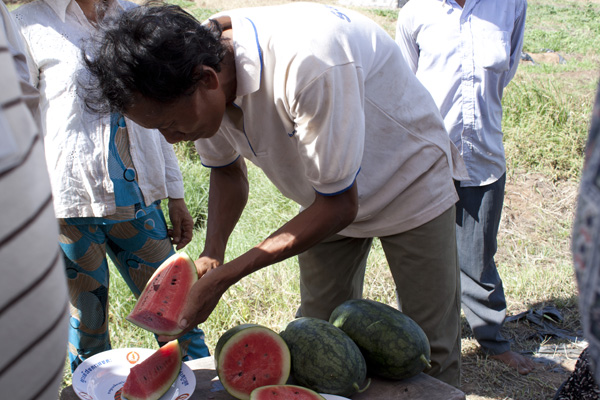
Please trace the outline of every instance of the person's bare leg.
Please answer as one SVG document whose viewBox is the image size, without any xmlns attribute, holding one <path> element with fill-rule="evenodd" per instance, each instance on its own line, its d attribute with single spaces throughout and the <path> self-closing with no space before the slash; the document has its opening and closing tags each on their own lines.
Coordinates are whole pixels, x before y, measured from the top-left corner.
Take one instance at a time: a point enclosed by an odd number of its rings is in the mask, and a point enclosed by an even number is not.
<svg viewBox="0 0 600 400">
<path fill-rule="evenodd" d="M 490 355 L 490 358 L 497 360 L 517 370 L 518 374 L 527 375 L 535 369 L 535 364 L 533 360 L 518 353 L 509 350 L 509 351 L 496 355 Z"/>
</svg>

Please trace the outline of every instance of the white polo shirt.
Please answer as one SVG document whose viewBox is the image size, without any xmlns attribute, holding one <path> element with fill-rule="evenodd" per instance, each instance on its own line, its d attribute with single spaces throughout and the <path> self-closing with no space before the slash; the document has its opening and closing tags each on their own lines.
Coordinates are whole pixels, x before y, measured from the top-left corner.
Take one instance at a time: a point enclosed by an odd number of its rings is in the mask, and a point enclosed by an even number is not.
<svg viewBox="0 0 600 400">
<path fill-rule="evenodd" d="M 237 80 L 237 97 L 234 105 L 228 107 L 219 131 L 213 138 L 197 140 L 196 147 L 204 165 L 210 167 L 226 166 L 242 156 L 261 168 L 282 194 L 306 208 L 312 204 L 316 192 L 330 196 L 345 191 L 357 180 L 360 208 L 356 221 L 339 233 L 354 237 L 384 236 L 403 232 L 423 224 L 440 215 L 457 201 L 453 180 L 466 178 L 466 170 L 455 147 L 451 144 L 435 102 L 406 64 L 396 43 L 383 29 L 358 12 L 314 3 L 291 3 L 280 6 L 241 9 L 220 13 L 230 17 L 232 21 Z"/>
</svg>

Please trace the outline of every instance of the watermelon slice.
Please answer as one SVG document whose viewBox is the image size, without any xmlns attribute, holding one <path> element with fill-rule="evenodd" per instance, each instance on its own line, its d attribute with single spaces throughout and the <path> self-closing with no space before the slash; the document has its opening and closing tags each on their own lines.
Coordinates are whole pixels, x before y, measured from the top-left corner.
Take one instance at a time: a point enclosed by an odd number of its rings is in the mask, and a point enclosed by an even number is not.
<svg viewBox="0 0 600 400">
<path fill-rule="evenodd" d="M 126 318 L 129 322 L 158 335 L 166 335 L 170 336 L 179 334 L 183 331 L 178 325 L 189 291 L 198 278 L 197 270 L 194 263 L 186 253 L 182 252 L 172 256 L 162 263 L 149 280 L 136 303 L 132 311 Z"/>
<path fill-rule="evenodd" d="M 277 333 L 266 327 L 255 324 L 242 324 L 228 330 L 220 337 L 215 348 L 215 362 L 217 374 L 222 384 L 229 394 L 240 400 L 248 400 L 252 391 L 259 387 L 270 385 L 280 385 L 286 383 L 289 377 L 291 366 L 291 359 L 289 350 L 285 342 Z"/>
<path fill-rule="evenodd" d="M 252 391 L 250 398 L 250 400 L 325 400 L 325 398 L 316 392 L 304 387 L 293 385 L 270 385 L 266 386 L 260 387 Z"/>
<path fill-rule="evenodd" d="M 167 392 L 179 374 L 182 363 L 182 353 L 178 342 L 175 340 L 164 345 L 148 358 L 140 363 L 131 368 L 121 392 L 122 398 L 128 400 L 157 400 Z"/>
</svg>

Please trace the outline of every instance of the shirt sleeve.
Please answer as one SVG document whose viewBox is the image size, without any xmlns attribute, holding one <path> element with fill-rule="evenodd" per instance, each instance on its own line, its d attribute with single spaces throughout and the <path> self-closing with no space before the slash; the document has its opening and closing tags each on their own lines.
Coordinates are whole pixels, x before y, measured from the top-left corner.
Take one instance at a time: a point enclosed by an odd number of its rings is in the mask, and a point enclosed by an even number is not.
<svg viewBox="0 0 600 400">
<path fill-rule="evenodd" d="M 364 149 L 365 133 L 364 102 L 364 82 L 363 71 L 351 62 L 344 65 L 330 67 L 302 88 L 299 88 L 290 105 L 290 109 L 296 126 L 295 138 L 297 142 L 298 151 L 305 167 L 305 173 L 308 180 L 317 192 L 324 195 L 332 195 L 343 192 L 352 186 L 360 168 Z"/>
<path fill-rule="evenodd" d="M 23 98 L 39 124 L 38 110 L 37 109 L 39 101 L 39 93 L 36 88 L 39 82 L 39 72 L 30 52 L 29 46 L 22 36 L 22 28 L 14 18 L 14 14 L 9 14 L 7 10 L 5 9 L 0 12 L 0 16 L 4 21 L 5 26 L 10 27 L 7 31 L 8 46 L 11 53 L 13 55 L 21 89 L 23 93 Z"/>
<path fill-rule="evenodd" d="M 419 48 L 413 35 L 412 28 L 412 22 L 409 13 L 409 9 L 406 4 L 399 12 L 396 28 L 395 40 L 399 47 L 404 58 L 413 72 L 416 73 L 418 67 L 419 53 Z"/>
<path fill-rule="evenodd" d="M 234 162 L 240 155 L 228 141 L 225 136 L 225 128 L 221 127 L 217 133 L 211 138 L 197 140 L 194 144 L 197 152 L 199 154 L 202 165 L 209 168 L 215 168 L 224 167 Z"/>
<path fill-rule="evenodd" d="M 518 1 L 519 8 L 516 12 L 516 17 L 513 31 L 511 37 L 511 43 L 510 66 L 509 72 L 505 75 L 504 86 L 506 87 L 515 75 L 519 64 L 524 41 L 524 36 L 527 4 L 526 0 Z"/>
</svg>

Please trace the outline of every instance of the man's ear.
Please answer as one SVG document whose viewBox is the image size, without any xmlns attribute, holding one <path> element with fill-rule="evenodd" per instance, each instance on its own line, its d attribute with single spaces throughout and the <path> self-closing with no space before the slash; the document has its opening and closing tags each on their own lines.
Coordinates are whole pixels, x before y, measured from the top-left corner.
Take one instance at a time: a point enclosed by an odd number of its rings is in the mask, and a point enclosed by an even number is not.
<svg viewBox="0 0 600 400">
<path fill-rule="evenodd" d="M 213 90 L 219 87 L 219 79 L 216 71 L 212 68 L 207 66 L 202 66 L 200 65 L 195 68 L 194 72 L 196 76 L 200 78 L 198 82 L 201 85 L 205 88 L 209 90 Z"/>
</svg>

